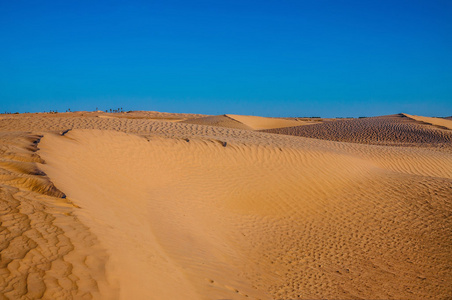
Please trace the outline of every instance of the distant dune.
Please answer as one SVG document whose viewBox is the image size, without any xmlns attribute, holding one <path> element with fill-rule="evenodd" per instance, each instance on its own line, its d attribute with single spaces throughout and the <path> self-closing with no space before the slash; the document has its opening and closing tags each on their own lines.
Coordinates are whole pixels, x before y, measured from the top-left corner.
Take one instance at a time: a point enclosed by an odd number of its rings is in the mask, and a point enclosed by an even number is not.
<svg viewBox="0 0 452 300">
<path fill-rule="evenodd" d="M 309 124 L 315 123 L 313 122 L 293 120 L 278 118 L 269 118 L 254 116 L 230 115 L 226 115 L 244 124 L 245 124 L 254 130 L 258 130 L 278 128 L 289 127 Z"/>
<path fill-rule="evenodd" d="M 207 125 L 212 126 L 216 126 L 228 128 L 242 129 L 247 130 L 251 130 L 253 129 L 249 126 L 239 121 L 232 118 L 227 115 L 219 115 L 217 116 L 210 116 L 206 117 L 189 119 L 182 121 L 183 122 L 189 124 Z"/>
<path fill-rule="evenodd" d="M 309 126 L 301 126 L 278 129 L 270 129 L 265 132 L 284 134 L 327 140 L 368 144 L 388 145 L 419 146 L 432 146 L 430 145 L 450 147 L 452 140 L 452 131 L 445 127 L 450 125 L 451 121 L 437 118 L 422 118 L 401 114 L 397 115 L 347 120 L 340 120 L 322 123 Z M 437 126 L 441 121 L 443 128 L 429 125 L 424 121 L 433 119 Z"/>
<path fill-rule="evenodd" d="M 452 295 L 452 156 L 450 120 L 400 114 L 380 117 L 322 122 L 234 115 L 209 116 L 150 112 L 108 113 L 79 112 L 63 114 L 0 115 L 0 236 L 0 295 L 4 298 L 93 299 L 449 299 Z"/>
<path fill-rule="evenodd" d="M 416 116 L 405 114 L 405 116 L 406 116 L 417 121 L 423 122 L 428 124 L 440 127 L 440 128 L 452 130 L 452 121 L 448 119 L 428 117 Z"/>
<path fill-rule="evenodd" d="M 194 124 L 214 126 L 239 129 L 250 130 L 256 130 L 271 129 L 304 125 L 317 123 L 319 122 L 308 121 L 304 121 L 296 119 L 270 118 L 266 117 L 237 115 L 227 114 L 226 115 L 212 116 L 190 119 L 180 121 L 189 124 Z"/>
</svg>

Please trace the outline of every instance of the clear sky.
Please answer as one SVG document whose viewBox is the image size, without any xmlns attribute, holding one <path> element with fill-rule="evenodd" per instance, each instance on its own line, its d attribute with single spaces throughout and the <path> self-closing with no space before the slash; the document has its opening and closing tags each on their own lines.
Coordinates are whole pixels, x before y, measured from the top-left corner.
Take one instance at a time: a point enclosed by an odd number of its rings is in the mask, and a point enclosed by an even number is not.
<svg viewBox="0 0 452 300">
<path fill-rule="evenodd" d="M 149 110 L 214 114 L 232 113 L 271 116 L 372 116 L 404 112 L 417 115 L 440 116 L 452 115 L 452 0 L 401 1 L 367 0 L 345 1 L 338 0 L 286 1 L 171 1 L 14 1 L 0 0 L 0 112 L 28 112 L 55 110 L 90 110 L 122 107 L 126 110 Z"/>
</svg>

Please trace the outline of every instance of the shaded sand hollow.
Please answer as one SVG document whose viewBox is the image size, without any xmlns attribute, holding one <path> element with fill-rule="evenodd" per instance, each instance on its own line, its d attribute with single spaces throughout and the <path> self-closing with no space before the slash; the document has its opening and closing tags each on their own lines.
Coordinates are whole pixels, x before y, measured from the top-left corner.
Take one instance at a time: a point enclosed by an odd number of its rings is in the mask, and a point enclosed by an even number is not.
<svg viewBox="0 0 452 300">
<path fill-rule="evenodd" d="M 293 123 L 301 121 L 231 115 L 217 116 L 198 116 L 152 113 L 107 114 L 95 113 L 0 115 L 0 244 L 0 298 L 11 299 L 301 299 L 449 299 L 452 295 L 452 161 L 450 120 L 401 115 L 355 120 L 333 120 L 319 124 Z"/>
</svg>

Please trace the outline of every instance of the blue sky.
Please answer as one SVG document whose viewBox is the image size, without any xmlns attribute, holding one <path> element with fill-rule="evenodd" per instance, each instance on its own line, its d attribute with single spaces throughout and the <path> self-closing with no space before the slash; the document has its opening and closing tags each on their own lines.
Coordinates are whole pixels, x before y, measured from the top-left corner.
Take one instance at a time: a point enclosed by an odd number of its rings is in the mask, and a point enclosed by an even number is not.
<svg viewBox="0 0 452 300">
<path fill-rule="evenodd" d="M 452 116 L 452 1 L 383 1 L 323 1 L 30 1 L 0 1 L 0 112 L 9 111 L 88 110 L 122 107 L 127 110 L 149 110 L 214 114 L 232 113 L 271 116 L 371 116 L 403 112 L 431 116 Z"/>
</svg>

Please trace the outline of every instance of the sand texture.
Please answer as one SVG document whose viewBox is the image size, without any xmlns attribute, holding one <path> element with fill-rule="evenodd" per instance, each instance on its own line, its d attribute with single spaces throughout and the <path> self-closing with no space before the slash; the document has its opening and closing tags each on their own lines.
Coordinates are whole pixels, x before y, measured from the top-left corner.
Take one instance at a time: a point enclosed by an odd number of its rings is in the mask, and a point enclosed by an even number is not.
<svg viewBox="0 0 452 300">
<path fill-rule="evenodd" d="M 317 122 L 232 115 L 210 116 L 148 112 L 120 113 L 81 113 L 0 115 L 0 205 L 1 237 L 0 298 L 11 299 L 390 299 L 447 299 L 452 297 L 452 135 L 446 119 L 418 117 L 404 114 L 371 118 Z"/>
<path fill-rule="evenodd" d="M 404 113 L 405 116 L 415 120 L 418 121 L 423 122 L 427 124 L 436 126 L 443 129 L 447 129 L 452 130 L 452 118 L 438 118 L 430 117 L 416 116 L 405 114 Z"/>
<path fill-rule="evenodd" d="M 197 118 L 186 119 L 181 121 L 181 122 L 189 124 L 194 124 L 205 125 L 248 130 L 257 130 L 272 129 L 305 125 L 319 123 L 314 121 L 308 120 L 294 119 L 274 118 L 254 116 L 235 115 L 229 114 L 225 114 L 227 115 L 212 116 Z"/>
<path fill-rule="evenodd" d="M 40 135 L 16 132 L 2 133 L 0 135 L 0 243 L 0 295 L 2 299 L 72 299 L 106 298 L 117 297 L 117 288 L 108 284 L 105 275 L 105 265 L 108 259 L 107 253 L 87 227 L 79 221 L 73 212 L 73 208 L 78 207 L 65 197 L 64 193 L 57 189 L 45 174 L 37 166 L 44 162 L 35 152 L 41 137 Z"/>
<path fill-rule="evenodd" d="M 267 130 L 267 132 L 315 138 L 319 139 L 366 144 L 389 145 L 414 146 L 419 147 L 441 146 L 450 147 L 452 142 L 452 131 L 448 128 L 434 125 L 404 114 L 358 119 L 344 120 L 340 120 L 318 124 L 311 126 L 301 126 Z M 434 118 L 427 118 L 433 119 L 437 122 L 441 121 L 445 123 L 450 123 L 449 120 Z"/>
</svg>

